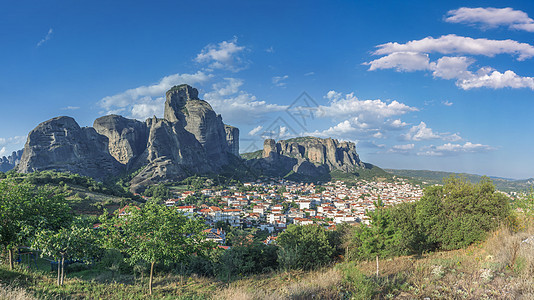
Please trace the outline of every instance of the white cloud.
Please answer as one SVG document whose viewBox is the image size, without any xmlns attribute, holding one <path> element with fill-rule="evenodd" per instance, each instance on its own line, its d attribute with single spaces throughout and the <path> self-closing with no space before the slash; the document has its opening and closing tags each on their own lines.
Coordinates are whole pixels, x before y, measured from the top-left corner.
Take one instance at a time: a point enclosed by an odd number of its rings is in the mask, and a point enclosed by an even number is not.
<svg viewBox="0 0 534 300">
<path fill-rule="evenodd" d="M 154 116 L 162 116 L 164 112 L 164 107 L 165 99 L 164 97 L 160 97 L 153 99 L 149 97 L 146 97 L 139 100 L 138 103 L 133 104 L 131 108 L 131 116 L 137 119 L 141 120 L 145 120 Z"/>
<path fill-rule="evenodd" d="M 387 138 L 389 131 L 397 131 L 405 128 L 408 124 L 395 117 L 418 110 L 417 108 L 406 105 L 397 101 L 386 102 L 381 100 L 360 100 L 352 93 L 344 95 L 335 91 L 329 91 L 325 97 L 330 100 L 328 105 L 320 105 L 314 112 L 316 118 L 330 118 L 344 121 L 337 121 L 337 124 L 326 129 L 305 133 L 305 135 L 314 135 L 322 137 L 331 137 L 343 139 L 353 139 L 356 137 L 360 140 L 365 140 L 383 138 Z"/>
<path fill-rule="evenodd" d="M 414 149 L 415 145 L 413 144 L 405 144 L 403 145 L 395 145 L 391 148 L 393 149 L 400 150 L 409 150 Z"/>
<path fill-rule="evenodd" d="M 430 128 L 429 128 L 425 122 L 421 121 L 420 124 L 412 127 L 410 129 L 406 134 L 400 135 L 404 140 L 413 141 L 419 141 L 435 139 L 441 139 L 447 141 L 457 141 L 462 140 L 461 136 L 457 133 L 452 134 L 448 133 L 441 133 L 435 132 Z"/>
<path fill-rule="evenodd" d="M 304 76 L 310 76 L 315 75 L 315 72 L 312 71 L 312 72 L 305 73 Z"/>
<path fill-rule="evenodd" d="M 50 37 L 51 39 L 53 32 L 53 30 L 54 29 L 50 28 L 45 37 L 42 39 L 37 43 L 37 47 L 39 47 L 49 40 L 50 40 Z"/>
<path fill-rule="evenodd" d="M 7 151 L 6 147 L 2 147 L 0 150 L 0 157 L 6 156 L 4 155 L 8 152 Z"/>
<path fill-rule="evenodd" d="M 422 59 L 416 63 L 410 56 L 394 56 L 400 53 L 393 53 L 365 64 L 370 65 L 369 70 L 386 69 L 392 68 L 399 72 L 406 71 L 428 70 L 433 71 L 432 73 L 435 78 L 452 79 L 456 79 L 456 85 L 464 90 L 475 88 L 480 88 L 484 87 L 489 88 L 529 88 L 534 90 L 534 77 L 523 77 L 510 70 L 501 73 L 489 67 L 480 68 L 477 72 L 468 71 L 468 67 L 473 64 L 474 60 L 466 57 L 453 57 L 445 56 L 440 58 L 435 62 L 426 61 Z M 402 58 L 408 58 L 404 62 Z M 420 56 L 426 57 L 425 53 Z"/>
<path fill-rule="evenodd" d="M 356 115 L 362 120 L 366 120 L 380 118 L 386 118 L 398 115 L 402 115 L 414 111 L 418 111 L 417 108 L 406 105 L 395 100 L 389 103 L 383 101 L 379 99 L 373 100 L 359 100 L 353 93 L 347 94 L 344 96 L 340 93 L 333 91 L 329 91 L 325 97 L 330 100 L 329 106 L 319 106 L 316 112 L 317 117 L 333 117 L 337 118 Z"/>
<path fill-rule="evenodd" d="M 272 104 L 259 100 L 253 95 L 240 89 L 244 82 L 242 80 L 233 78 L 225 78 L 224 82 L 217 83 L 212 85 L 213 90 L 204 94 L 204 99 L 209 102 L 216 112 L 221 114 L 225 122 L 242 123 L 249 123 L 255 121 L 264 114 L 273 112 L 282 111 L 288 108 L 284 105 Z"/>
<path fill-rule="evenodd" d="M 395 145 L 391 147 L 391 148 L 387 150 L 387 153 L 394 153 L 407 154 L 411 152 L 415 147 L 415 144 L 403 144 L 401 145 Z"/>
<path fill-rule="evenodd" d="M 291 138 L 297 136 L 296 134 L 291 131 L 292 130 L 285 126 L 277 125 L 279 126 L 274 127 L 269 130 L 263 131 L 260 136 L 264 139 L 273 139 L 278 140 Z"/>
<path fill-rule="evenodd" d="M 378 49 L 373 53 L 376 55 L 386 55 L 399 52 L 407 53 L 424 53 L 459 54 L 482 55 L 492 57 L 499 54 L 508 54 L 517 56 L 517 60 L 523 60 L 534 56 L 534 47 L 526 43 L 522 43 L 512 40 L 491 40 L 483 38 L 476 39 L 468 37 L 458 36 L 454 34 L 449 34 L 438 38 L 428 37 L 418 40 L 413 40 L 403 44 L 395 42 L 391 42 L 383 44 L 377 46 Z"/>
<path fill-rule="evenodd" d="M 483 8 L 481 7 L 475 8 L 462 7 L 455 10 L 451 10 L 447 13 L 446 22 L 455 23 L 461 23 L 473 25 L 479 25 L 483 28 L 494 28 L 500 26 L 507 26 L 511 29 L 516 29 L 534 32 L 534 20 L 529 17 L 527 13 L 509 7 L 505 8 L 491 8 L 493 7 Z"/>
<path fill-rule="evenodd" d="M 490 68 L 481 68 L 479 72 L 466 79 L 460 80 L 456 84 L 463 89 L 468 90 L 468 89 L 484 87 L 496 89 L 509 87 L 510 88 L 529 88 L 534 90 L 534 77 L 524 77 L 517 75 L 514 71 L 508 70 L 503 73 L 493 70 Z"/>
<path fill-rule="evenodd" d="M 259 132 L 263 129 L 263 126 L 260 125 L 256 127 L 251 130 L 248 134 L 252 136 L 256 135 Z"/>
<path fill-rule="evenodd" d="M 265 50 L 266 52 L 270 53 L 274 53 L 275 51 L 273 47 L 274 46 L 271 46 Z"/>
<path fill-rule="evenodd" d="M 283 81 L 290 77 L 287 75 L 283 75 L 285 76 L 278 76 L 272 77 L 272 83 L 277 86 L 282 87 L 286 85 L 287 83 Z"/>
<path fill-rule="evenodd" d="M 202 49 L 201 54 L 200 52 L 194 60 L 199 63 L 204 63 L 208 64 L 208 68 L 213 69 L 225 69 L 233 71 L 237 71 L 241 70 L 245 66 L 241 65 L 244 63 L 243 59 L 238 55 L 245 50 L 245 46 L 237 46 L 237 37 L 229 41 L 223 41 L 217 44 L 218 45 L 210 44 Z"/>
<path fill-rule="evenodd" d="M 433 139 L 437 139 L 441 136 L 435 133 L 434 133 L 432 129 L 428 127 L 427 126 L 425 122 L 421 121 L 419 125 L 414 126 L 410 128 L 409 132 L 403 135 L 404 139 L 408 140 L 417 141 Z"/>
<path fill-rule="evenodd" d="M 484 152 L 496 149 L 488 145 L 478 144 L 474 144 L 470 142 L 466 142 L 463 144 L 458 144 L 448 143 L 441 145 L 437 146 L 433 145 L 423 148 L 421 152 L 418 153 L 418 155 L 427 156 L 437 156 L 454 155 L 464 153 L 475 153 Z"/>
<path fill-rule="evenodd" d="M 394 69 L 398 71 L 407 71 L 428 70 L 430 67 L 429 58 L 428 54 L 419 53 L 415 52 L 394 52 L 380 58 L 363 64 L 370 65 L 369 70 L 371 71 L 379 69 Z"/>
<path fill-rule="evenodd" d="M 389 124 L 393 127 L 396 128 L 402 128 L 408 125 L 406 122 L 404 122 L 399 119 L 396 119 L 394 120 Z"/>
<path fill-rule="evenodd" d="M 453 102 L 447 100 L 443 100 L 445 101 L 442 101 L 442 104 L 446 106 L 452 106 L 453 104 Z"/>
<path fill-rule="evenodd" d="M 461 79 L 468 78 L 472 75 L 467 69 L 474 61 L 473 59 L 465 57 L 453 57 L 445 56 L 438 59 L 436 63 L 432 63 L 430 69 L 433 70 L 433 76 L 445 79 Z"/>
<path fill-rule="evenodd" d="M 163 103 L 160 104 L 161 99 L 153 99 L 153 97 L 160 98 L 168 90 L 175 85 L 186 83 L 192 85 L 208 81 L 213 76 L 200 71 L 193 74 L 174 74 L 164 77 L 157 83 L 151 85 L 134 88 L 115 95 L 102 98 L 97 104 L 105 110 L 107 114 L 118 113 L 128 113 L 130 117 L 140 118 L 145 116 L 145 113 L 160 111 L 162 113 L 163 107 Z"/>
</svg>

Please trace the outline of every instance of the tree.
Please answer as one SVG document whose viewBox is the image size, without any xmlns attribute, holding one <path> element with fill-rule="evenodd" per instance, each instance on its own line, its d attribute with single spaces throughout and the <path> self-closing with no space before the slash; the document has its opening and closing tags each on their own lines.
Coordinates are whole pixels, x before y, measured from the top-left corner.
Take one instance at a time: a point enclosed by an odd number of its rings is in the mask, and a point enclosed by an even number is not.
<svg viewBox="0 0 534 300">
<path fill-rule="evenodd" d="M 20 183 L 15 180 L 4 179 L 0 183 L 0 244 L 8 251 L 10 268 L 13 269 L 13 251 L 16 246 L 23 244 L 29 244 L 37 232 L 47 229 L 53 231 L 57 230 L 69 223 L 72 219 L 70 212 L 70 208 L 65 200 L 64 196 L 59 190 L 55 190 L 45 187 L 37 187 L 28 183 Z"/>
<path fill-rule="evenodd" d="M 97 235 L 93 229 L 85 225 L 78 223 L 73 223 L 69 227 L 60 229 L 56 232 L 46 229 L 38 232 L 34 240 L 33 248 L 41 251 L 41 256 L 46 255 L 54 257 L 58 262 L 58 266 L 57 285 L 63 285 L 65 271 L 64 273 L 65 260 L 75 259 L 82 260 L 86 262 L 95 258 L 100 253 L 98 243 Z"/>
<path fill-rule="evenodd" d="M 496 228 L 511 216 L 511 211 L 508 197 L 496 191 L 492 181 L 486 176 L 477 184 L 472 184 L 463 177 L 451 177 L 445 180 L 443 186 L 437 186 L 426 189 L 424 195 L 417 204 L 416 215 L 416 221 L 421 227 L 427 237 L 427 242 L 435 248 L 448 250 L 461 248 L 469 245 L 474 242 L 483 240 L 488 232 Z"/>
<path fill-rule="evenodd" d="M 224 275 L 228 278 L 233 275 L 240 274 L 246 275 L 266 272 L 276 269 L 278 264 L 277 259 L 277 247 L 273 246 L 269 246 L 257 241 L 255 241 L 245 245 L 234 246 L 230 249 L 225 251 L 221 256 L 219 260 L 219 269 L 220 275 Z"/>
<path fill-rule="evenodd" d="M 284 253 L 290 253 L 296 257 L 296 261 L 293 265 L 298 268 L 305 269 L 310 269 L 327 264 L 333 260 L 336 253 L 337 245 L 334 244 L 333 236 L 322 227 L 315 225 L 290 225 L 286 230 L 278 236 L 277 241 L 278 245 L 284 249 Z M 285 261 L 280 264 L 285 265 Z"/>
<path fill-rule="evenodd" d="M 502 193 L 495 191 L 495 187 L 489 178 L 485 177 L 477 184 L 472 184 L 462 177 L 450 177 L 444 181 L 444 186 L 435 186 L 425 189 L 424 195 L 418 202 L 401 204 L 394 207 L 386 208 L 377 205 L 377 210 L 368 214 L 371 219 L 370 225 L 357 228 L 354 234 L 353 243 L 354 249 L 353 253 L 356 259 L 369 259 L 378 256 L 384 257 L 420 253 L 424 251 L 440 249 L 445 250 L 458 249 L 484 239 L 487 233 L 496 228 L 501 224 L 513 221 L 508 198 Z"/>
<path fill-rule="evenodd" d="M 192 254 L 202 255 L 215 246 L 214 243 L 206 242 L 202 230 L 206 227 L 201 219 L 189 218 L 173 209 L 156 203 L 148 202 L 142 208 L 130 207 L 126 210 L 127 215 L 121 217 L 103 215 L 102 220 L 106 232 L 107 244 L 126 253 L 129 263 L 133 265 L 143 261 L 150 264 L 149 294 L 152 294 L 152 286 L 155 263 L 162 263 L 183 262 Z"/>
</svg>

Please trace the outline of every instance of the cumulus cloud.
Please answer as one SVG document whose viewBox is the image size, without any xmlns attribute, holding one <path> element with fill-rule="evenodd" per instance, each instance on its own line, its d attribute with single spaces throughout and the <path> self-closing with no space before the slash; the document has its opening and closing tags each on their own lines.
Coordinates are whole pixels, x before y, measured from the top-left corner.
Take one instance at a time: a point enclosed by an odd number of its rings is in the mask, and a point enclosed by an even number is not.
<svg viewBox="0 0 534 300">
<path fill-rule="evenodd" d="M 478 25 L 483 28 L 493 28 L 501 26 L 506 26 L 510 29 L 523 30 L 531 32 L 534 32 L 534 20 L 527 16 L 528 14 L 520 10 L 515 10 L 509 7 L 505 8 L 495 8 L 491 7 L 485 8 L 480 7 L 476 8 L 461 7 L 461 8 L 454 10 L 450 10 L 447 14 L 445 21 L 451 23 L 460 23 L 472 25 Z"/>
<path fill-rule="evenodd" d="M 195 59 L 196 62 L 208 64 L 208 69 L 224 69 L 234 71 L 238 71 L 244 68 L 244 59 L 238 55 L 245 50 L 245 46 L 237 46 L 237 37 L 229 41 L 223 41 L 217 44 L 210 44 L 203 48 L 201 52 L 197 56 Z"/>
<path fill-rule="evenodd" d="M 443 133 L 435 132 L 430 128 L 429 128 L 425 122 L 421 121 L 418 125 L 411 127 L 407 133 L 400 136 L 405 140 L 412 141 L 421 141 L 435 139 L 441 139 L 447 141 L 458 141 L 462 139 L 458 133 L 451 134 L 449 133 Z"/>
<path fill-rule="evenodd" d="M 163 101 L 162 95 L 173 86 L 184 83 L 194 85 L 208 81 L 213 76 L 200 71 L 193 74 L 174 74 L 164 77 L 157 83 L 150 85 L 129 89 L 123 92 L 110 96 L 106 96 L 99 101 L 98 105 L 105 110 L 107 114 L 115 113 L 116 114 L 122 114 L 142 120 L 152 116 L 157 112 L 157 116 L 161 116 L 163 111 Z"/>
<path fill-rule="evenodd" d="M 374 100 L 359 100 L 353 93 L 342 95 L 344 94 L 334 91 L 329 91 L 324 98 L 329 100 L 329 105 L 320 105 L 314 112 L 315 117 L 320 118 L 330 118 L 344 121 L 337 121 L 337 124 L 323 130 L 317 130 L 305 133 L 307 135 L 314 135 L 322 137 L 333 137 L 343 139 L 353 139 L 356 137 L 360 140 L 378 139 L 387 137 L 389 132 L 401 130 L 409 125 L 397 117 L 419 109 L 406 105 L 397 101 L 386 102 L 378 99 Z"/>
<path fill-rule="evenodd" d="M 459 80 L 456 85 L 466 90 L 474 88 L 486 87 L 495 89 L 502 88 L 529 88 L 534 90 L 534 77 L 523 77 L 510 70 L 504 72 L 504 73 L 488 68 L 481 68 L 477 73 L 465 79 Z"/>
<path fill-rule="evenodd" d="M 51 28 L 50 28 L 45 37 L 38 42 L 36 46 L 39 47 L 41 46 L 46 42 L 51 39 L 53 33 L 53 29 Z"/>
<path fill-rule="evenodd" d="M 326 96 L 326 97 L 330 102 L 328 106 L 320 105 L 316 111 L 316 115 L 319 117 L 333 117 L 337 118 L 346 116 L 357 115 L 361 119 L 366 119 L 385 118 L 408 113 L 408 112 L 417 111 L 417 108 L 406 105 L 395 100 L 388 103 L 379 99 L 373 100 L 360 100 L 352 93 L 344 95 L 334 91 L 329 91 Z"/>
<path fill-rule="evenodd" d="M 445 79 L 462 79 L 471 77 L 473 75 L 467 69 L 474 61 L 473 59 L 461 56 L 462 57 L 451 57 L 445 56 L 438 59 L 436 63 L 431 63 L 430 68 L 433 72 L 433 76 Z"/>
<path fill-rule="evenodd" d="M 364 64 L 370 65 L 369 71 L 380 69 L 394 69 L 399 72 L 418 71 L 424 70 L 431 71 L 434 77 L 448 80 L 452 79 L 456 80 L 456 85 L 464 90 L 475 88 L 480 88 L 484 87 L 489 88 L 529 88 L 534 90 L 534 77 L 521 76 L 510 70 L 508 70 L 502 73 L 489 67 L 482 67 L 478 71 L 473 72 L 467 69 L 474 63 L 474 59 L 461 56 L 454 57 L 446 56 L 439 58 L 434 63 L 423 57 L 429 58 L 426 54 L 420 54 L 421 60 L 414 59 L 412 55 L 407 56 L 401 55 L 405 53 L 393 53 L 383 57 Z M 408 58 L 403 61 L 402 58 Z"/>
<path fill-rule="evenodd" d="M 272 104 L 265 101 L 258 100 L 255 96 L 245 91 L 241 90 L 241 86 L 244 84 L 243 80 L 234 78 L 225 78 L 225 81 L 211 85 L 213 90 L 204 94 L 204 99 L 208 101 L 216 111 L 222 115 L 225 121 L 244 123 L 255 121 L 264 114 L 273 112 L 282 111 L 288 108 L 284 105 Z"/>
<path fill-rule="evenodd" d="M 433 132 L 433 130 L 427 126 L 425 122 L 421 121 L 419 125 L 413 126 L 406 134 L 402 135 L 406 140 L 417 141 L 427 140 L 440 138 L 440 135 Z"/>
<path fill-rule="evenodd" d="M 437 146 L 433 145 L 429 146 L 423 148 L 422 151 L 417 153 L 418 155 L 427 156 L 436 156 L 455 155 L 463 153 L 476 153 L 490 151 L 496 149 L 488 145 L 479 144 L 475 144 L 470 142 L 466 142 L 463 144 L 458 144 L 448 143 L 441 145 Z"/>
<path fill-rule="evenodd" d="M 386 55 L 398 52 L 411 53 L 430 53 L 453 54 L 458 54 L 481 55 L 491 57 L 500 54 L 507 54 L 517 56 L 517 60 L 523 60 L 534 56 L 534 47 L 526 43 L 522 43 L 512 40 L 493 40 L 482 38 L 477 39 L 449 34 L 438 38 L 428 37 L 418 40 L 413 40 L 403 44 L 395 42 L 390 42 L 376 46 L 378 49 L 373 53 L 376 55 Z"/>
</svg>

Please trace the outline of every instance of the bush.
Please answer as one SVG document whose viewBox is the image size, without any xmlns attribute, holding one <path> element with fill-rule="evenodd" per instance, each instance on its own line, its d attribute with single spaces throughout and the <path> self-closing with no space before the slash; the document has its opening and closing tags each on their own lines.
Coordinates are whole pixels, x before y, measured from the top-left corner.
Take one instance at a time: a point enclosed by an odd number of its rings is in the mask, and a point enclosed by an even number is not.
<svg viewBox="0 0 534 300">
<path fill-rule="evenodd" d="M 285 256 L 281 256 L 280 263 L 285 267 L 305 269 L 311 269 L 325 265 L 333 261 L 338 253 L 338 249 L 342 240 L 338 237 L 338 232 L 325 230 L 324 228 L 316 225 L 308 225 L 302 226 L 294 225 L 290 225 L 284 232 L 280 234 L 277 240 L 278 245 L 284 249 L 283 253 L 294 256 L 294 261 L 288 262 Z"/>
<path fill-rule="evenodd" d="M 484 239 L 488 233 L 504 223 L 508 223 L 513 220 L 508 198 L 503 194 L 496 191 L 493 183 L 486 176 L 477 184 L 471 184 L 463 177 L 451 177 L 446 179 L 443 186 L 435 186 L 425 189 L 424 195 L 417 203 L 408 203 L 389 208 L 383 208 L 378 202 L 376 211 L 368 213 L 371 219 L 371 226 L 362 226 L 356 229 L 352 243 L 354 249 L 351 257 L 358 259 L 369 259 L 375 256 L 385 257 L 412 254 L 433 250 L 447 250 L 458 249 Z"/>
<path fill-rule="evenodd" d="M 425 194 L 417 204 L 416 215 L 416 221 L 421 227 L 426 236 L 426 241 L 431 248 L 449 250 L 465 247 L 477 241 L 483 240 L 488 232 L 495 229 L 510 217 L 511 211 L 508 198 L 503 194 L 495 191 L 495 187 L 489 178 L 485 177 L 477 184 L 472 184 L 462 177 L 451 177 L 445 180 L 445 185 L 432 187 L 425 190 Z"/>
<path fill-rule="evenodd" d="M 253 243 L 245 246 L 234 247 L 224 252 L 220 258 L 219 263 L 219 275 L 225 276 L 246 275 L 270 272 L 276 269 L 278 265 L 277 258 L 277 247 L 273 246 L 268 246 L 258 242 Z"/>
</svg>

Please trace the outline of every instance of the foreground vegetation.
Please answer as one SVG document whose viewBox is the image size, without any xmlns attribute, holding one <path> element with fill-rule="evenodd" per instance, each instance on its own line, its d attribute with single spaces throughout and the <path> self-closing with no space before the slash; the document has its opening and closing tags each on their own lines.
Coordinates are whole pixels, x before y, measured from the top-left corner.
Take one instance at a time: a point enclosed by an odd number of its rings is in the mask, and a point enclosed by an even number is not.
<svg viewBox="0 0 534 300">
<path fill-rule="evenodd" d="M 376 261 L 345 262 L 332 266 L 309 271 L 296 270 L 280 271 L 248 276 L 228 282 L 214 278 L 168 272 L 157 272 L 154 281 L 153 297 L 160 299 L 370 299 L 422 299 L 426 297 L 433 299 L 530 299 L 534 296 L 534 263 L 533 246 L 521 242 L 534 234 L 532 228 L 513 233 L 504 227 L 494 233 L 485 242 L 476 244 L 464 249 L 429 253 L 418 256 L 403 256 L 379 260 L 379 276 L 376 277 Z M 78 271 L 69 273 L 63 286 L 57 286 L 52 272 L 29 270 L 20 264 L 15 271 L 10 271 L 4 266 L 0 267 L 0 299 L 59 299 L 69 298 L 76 299 L 86 298 L 97 299 L 145 299 L 148 293 L 145 288 L 148 278 L 139 274 L 114 274 L 108 269 Z"/>
<path fill-rule="evenodd" d="M 74 298 L 142 299 L 150 295 L 155 298 L 182 299 L 293 299 L 326 298 L 330 299 L 421 298 L 515 299 L 520 295 L 533 297 L 534 253 L 533 194 L 511 204 L 506 196 L 496 191 L 489 178 L 474 185 L 461 178 L 450 178 L 441 186 L 427 188 L 421 201 L 392 207 L 383 207 L 379 201 L 375 212 L 369 212 L 372 222 L 369 226 L 338 226 L 334 232 L 318 226 L 291 226 L 277 237 L 277 245 L 266 245 L 261 242 L 265 237 L 261 232 L 233 229 L 228 236 L 233 247 L 225 250 L 205 240 L 202 230 L 206 228 L 202 219 L 189 218 L 153 201 L 129 207 L 121 215 L 104 213 L 99 219 L 73 216 L 61 189 L 41 187 L 7 178 L 0 183 L 0 243 L 4 250 L 0 272 L 0 288 L 6 297 L 39 298 L 49 299 Z M 29 246 L 20 256 L 20 263 L 11 264 L 22 244 Z M 154 189 L 150 193 L 157 194 L 168 190 Z M 41 258 L 32 261 L 32 254 L 40 254 Z M 91 229 L 96 221 L 100 222 L 99 229 Z"/>
</svg>

